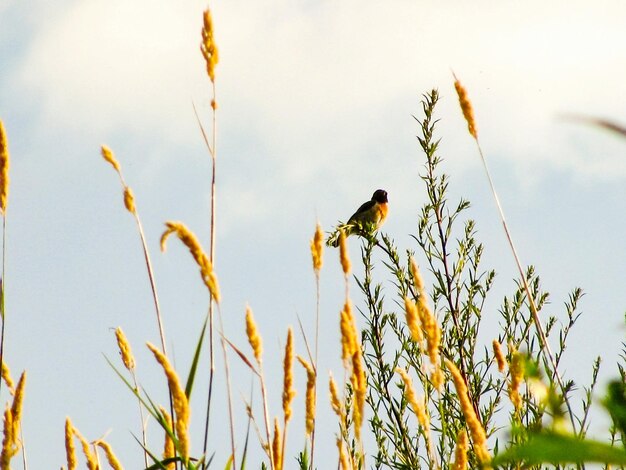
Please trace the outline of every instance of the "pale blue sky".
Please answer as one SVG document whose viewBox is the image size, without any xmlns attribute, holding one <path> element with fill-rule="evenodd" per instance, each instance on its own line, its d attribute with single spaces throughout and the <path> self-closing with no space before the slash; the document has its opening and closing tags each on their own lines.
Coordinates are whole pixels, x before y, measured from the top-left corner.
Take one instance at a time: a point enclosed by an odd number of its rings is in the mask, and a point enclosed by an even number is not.
<svg viewBox="0 0 626 470">
<path fill-rule="evenodd" d="M 263 2 L 232 1 L 211 3 L 221 61 L 218 66 L 218 227 L 217 272 L 222 286 L 226 333 L 247 351 L 243 334 L 245 302 L 252 306 L 266 344 L 266 369 L 272 380 L 280 375 L 279 345 L 298 314 L 312 332 L 315 298 L 308 242 L 318 218 L 327 231 L 382 187 L 389 191 L 391 210 L 385 229 L 402 249 L 414 248 L 410 239 L 424 195 L 418 176 L 424 161 L 414 138 L 421 94 L 436 86 L 441 94 L 439 136 L 453 195 L 471 199 L 480 239 L 486 243 L 485 266 L 499 272 L 487 322 L 496 327 L 501 296 L 511 291 L 515 272 L 475 149 L 461 117 L 452 85 L 451 68 L 461 77 L 473 100 L 481 140 L 523 261 L 535 264 L 553 298 L 549 313 L 561 314 L 569 290 L 579 285 L 588 293 L 581 304 L 584 314 L 572 335 L 566 369 L 585 385 L 594 355 L 605 357 L 603 377 L 611 376 L 624 333 L 625 280 L 626 143 L 609 133 L 558 119 L 564 113 L 580 113 L 626 123 L 626 4 L 620 0 L 529 2 L 322 1 L 270 0 Z M 203 2 L 91 0 L 57 2 L 0 0 L 0 116 L 7 129 L 12 160 L 8 227 L 6 360 L 14 372 L 29 370 L 23 426 L 30 468 L 57 468 L 64 463 L 63 422 L 67 414 L 88 438 L 107 436 L 128 469 L 141 466 L 141 453 L 130 432 L 138 433 L 135 402 L 101 356 L 117 357 L 112 327 L 122 326 L 135 348 L 141 381 L 156 398 L 163 399 L 163 378 L 142 343 L 158 341 L 147 279 L 133 219 L 124 209 L 115 173 L 98 156 L 101 143 L 113 148 L 134 191 L 152 252 L 170 346 L 184 374 L 207 306 L 207 294 L 187 253 L 173 243 L 165 255 L 157 251 L 164 220 L 183 220 L 208 246 L 210 169 L 191 106 L 193 100 L 208 123 L 210 94 L 199 46 Z M 337 322 L 343 290 L 334 252 L 328 250 L 323 275 L 323 369 L 338 368 Z M 194 449 L 200 449 L 203 380 L 199 381 L 193 409 Z M 324 444 L 329 449 L 336 428 L 323 392 L 320 399 Z M 223 449 L 226 429 L 220 409 L 212 426 L 212 449 Z M 250 375 L 236 364 L 236 400 L 250 389 Z M 300 449 L 302 435 L 294 425 L 289 454 Z M 161 434 L 151 422 L 151 447 L 161 449 Z M 302 422 L 302 391 L 296 400 L 295 422 Z M 354 265 L 358 267 L 358 240 L 350 241 Z M 276 414 L 280 389 L 270 384 Z M 298 390 L 304 389 L 304 375 L 298 371 Z M 223 388 L 219 382 L 217 400 L 224 404 Z M 320 469 L 333 463 L 320 457 Z"/>
</svg>

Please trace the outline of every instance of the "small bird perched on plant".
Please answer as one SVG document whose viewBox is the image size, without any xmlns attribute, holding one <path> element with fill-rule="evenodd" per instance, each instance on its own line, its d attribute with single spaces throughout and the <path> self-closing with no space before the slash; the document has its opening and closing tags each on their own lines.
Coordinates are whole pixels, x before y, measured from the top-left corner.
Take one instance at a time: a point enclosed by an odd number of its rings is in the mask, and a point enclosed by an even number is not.
<svg viewBox="0 0 626 470">
<path fill-rule="evenodd" d="M 341 223 L 327 239 L 326 245 L 336 247 L 339 245 L 339 234 L 342 229 L 346 236 L 354 234 L 361 235 L 371 233 L 376 230 L 382 225 L 386 218 L 388 210 L 388 196 L 387 191 L 378 188 L 374 193 L 371 199 L 361 205 L 345 224 Z"/>
</svg>

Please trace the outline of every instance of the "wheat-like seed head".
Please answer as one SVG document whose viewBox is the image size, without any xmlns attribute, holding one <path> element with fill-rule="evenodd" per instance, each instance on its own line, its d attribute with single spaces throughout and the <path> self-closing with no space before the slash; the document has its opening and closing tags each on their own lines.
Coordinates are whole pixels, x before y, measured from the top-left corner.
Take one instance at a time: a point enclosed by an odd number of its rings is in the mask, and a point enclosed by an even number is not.
<svg viewBox="0 0 626 470">
<path fill-rule="evenodd" d="M 468 126 L 468 130 L 474 139 L 477 139 L 477 132 L 474 115 L 472 104 L 468 96 L 466 89 L 462 85 L 458 79 L 454 76 L 455 80 L 454 84 L 459 100 L 459 101 L 463 114 Z"/>
<path fill-rule="evenodd" d="M 68 467 L 67 470 L 75 470 L 77 467 L 77 462 L 75 446 L 73 440 L 73 432 L 74 428 L 71 421 L 67 416 L 65 424 L 65 443 L 67 462 Z"/>
<path fill-rule="evenodd" d="M 126 208 L 131 214 L 136 215 L 136 210 L 134 196 L 132 191 L 130 187 L 126 186 L 124 189 L 124 204 Z"/>
<path fill-rule="evenodd" d="M 423 337 L 422 327 L 417 307 L 414 301 L 405 296 L 405 304 L 406 320 L 411 336 L 412 340 L 416 342 L 421 344 L 424 338 Z"/>
<path fill-rule="evenodd" d="M 165 431 L 164 446 L 163 455 L 162 456 L 163 460 L 175 457 L 175 446 L 173 441 L 169 434 Z M 173 430 L 173 426 L 172 419 L 170 415 L 164 407 L 160 406 L 159 408 L 163 417 L 164 417 L 167 427 L 171 430 Z M 175 470 L 175 462 L 171 462 L 166 465 L 166 470 Z"/>
<path fill-rule="evenodd" d="M 295 389 L 293 387 L 293 364 L 294 356 L 293 335 L 293 331 L 291 327 L 289 327 L 288 332 L 283 363 L 283 371 L 284 375 L 282 399 L 282 404 L 285 424 L 290 420 L 292 413 L 291 403 L 296 393 Z"/>
<path fill-rule="evenodd" d="M 414 284 L 417 291 L 420 295 L 424 292 L 424 285 L 422 276 L 417 263 L 415 259 L 411 255 L 409 266 L 410 264 L 410 269 L 413 279 Z"/>
<path fill-rule="evenodd" d="M 466 423 L 470 431 L 474 445 L 474 450 L 479 461 L 483 466 L 487 466 L 491 460 L 487 445 L 487 440 L 485 431 L 473 407 L 468 394 L 468 390 L 462 375 L 456 366 L 450 360 L 445 359 L 446 366 L 452 377 Z"/>
<path fill-rule="evenodd" d="M 343 229 L 340 229 L 339 239 L 340 255 L 340 259 L 343 272 L 345 276 L 349 276 L 351 269 L 351 263 L 349 257 L 348 249 L 347 244 L 347 238 L 345 233 Z"/>
<path fill-rule="evenodd" d="M 316 274 L 319 274 L 323 264 L 323 234 L 322 229 L 319 223 L 316 226 L 316 230 L 313 239 L 311 239 L 310 244 L 312 258 L 313 268 Z"/>
<path fill-rule="evenodd" d="M 1 372 L 1 376 L 2 378 L 5 382 L 11 394 L 15 393 L 14 387 L 14 383 L 10 373 L 10 370 L 7 364 L 3 361 L 2 363 Z"/>
<path fill-rule="evenodd" d="M 340 325 L 342 349 L 342 357 L 344 363 L 350 359 L 358 347 L 358 341 L 355 320 L 353 315 L 350 301 L 346 301 L 340 315 Z"/>
<path fill-rule="evenodd" d="M 177 439 L 178 439 L 181 456 L 186 462 L 189 454 L 189 445 L 188 428 L 190 416 L 190 409 L 187 397 L 177 374 L 167 358 L 160 350 L 150 343 L 147 343 L 147 347 L 151 350 L 157 361 L 162 367 L 167 378 L 169 389 L 172 395 L 174 412 L 176 416 L 175 426 Z"/>
<path fill-rule="evenodd" d="M 412 408 L 417 417 L 420 424 L 425 431 L 429 431 L 430 420 L 424 402 L 424 398 L 419 399 L 413 386 L 412 380 L 406 370 L 398 367 L 395 370 L 401 377 L 404 383 L 404 394 L 405 398 Z"/>
<path fill-rule="evenodd" d="M 115 157 L 112 151 L 108 146 L 102 144 L 101 149 L 101 154 L 105 161 L 107 161 L 115 170 L 118 174 L 120 173 L 121 169 L 120 170 L 120 165 L 116 158 Z"/>
<path fill-rule="evenodd" d="M 501 343 L 497 340 L 493 340 L 492 345 L 495 358 L 498 366 L 498 370 L 503 373 L 506 367 L 507 361 L 505 356 L 501 348 Z"/>
<path fill-rule="evenodd" d="M 509 369 L 510 375 L 508 386 L 508 392 L 509 398 L 515 409 L 519 413 L 522 403 L 522 399 L 519 393 L 519 387 L 524 379 L 525 370 L 524 355 L 518 352 L 513 352 Z"/>
<path fill-rule="evenodd" d="M 135 368 L 135 362 L 130 345 L 121 328 L 119 326 L 115 331 L 116 338 L 120 354 L 124 365 L 128 371 L 133 371 Z"/>
<path fill-rule="evenodd" d="M 94 443 L 104 450 L 108 464 L 110 465 L 113 470 L 123 470 L 123 466 L 114 453 L 112 447 L 108 443 L 103 440 L 98 440 Z"/>
<path fill-rule="evenodd" d="M 250 346 L 252 347 L 256 359 L 259 366 L 262 362 L 262 339 L 258 332 L 258 329 L 254 319 L 252 311 L 250 307 L 246 307 L 246 332 Z"/>
<path fill-rule="evenodd" d="M 195 234 L 188 229 L 184 224 L 180 222 L 169 221 L 165 224 L 167 228 L 163 233 L 160 242 L 162 251 L 165 251 L 167 238 L 174 232 L 181 241 L 189 250 L 197 265 L 199 266 L 202 279 L 215 301 L 219 303 L 221 299 L 219 287 L 216 276 L 214 272 L 212 263 L 202 248 Z"/>
<path fill-rule="evenodd" d="M 342 423 L 345 419 L 345 413 L 343 405 L 341 400 L 339 396 L 337 385 L 334 379 L 331 374 L 329 378 L 329 389 L 332 409 L 339 418 Z"/>
<path fill-rule="evenodd" d="M 367 393 L 367 382 L 361 348 L 357 347 L 352 357 L 352 372 L 351 381 L 354 391 L 354 405 L 353 412 L 355 436 L 360 442 L 361 436 L 361 432 L 364 415 L 365 401 Z"/>
<path fill-rule="evenodd" d="M 453 466 L 453 470 L 466 470 L 468 465 L 467 454 L 469 447 L 467 432 L 463 429 L 458 432 L 456 441 L 455 454 L 455 460 Z"/>
<path fill-rule="evenodd" d="M 272 456 L 274 460 L 274 466 L 275 470 L 282 470 L 282 438 L 278 418 L 275 418 L 274 423 L 274 434 L 272 442 Z"/>
<path fill-rule="evenodd" d="M 340 469 L 343 470 L 353 470 L 353 469 L 350 463 L 350 460 L 347 454 L 341 438 L 337 438 L 336 443 L 338 448 L 339 454 Z"/>
<path fill-rule="evenodd" d="M 208 9 L 203 12 L 203 23 L 202 36 L 201 51 L 205 60 L 207 69 L 207 73 L 211 81 L 215 82 L 215 66 L 217 65 L 219 58 L 218 49 L 214 40 L 214 33 L 213 22 L 210 10 Z"/>
<path fill-rule="evenodd" d="M 4 427 L 2 444 L 2 448 L 0 454 L 0 468 L 10 470 L 10 462 L 13 456 L 17 454 L 19 447 L 14 446 L 14 443 L 17 439 L 14 434 L 15 426 L 13 415 L 10 408 L 7 406 L 5 410 L 3 419 Z"/>
<path fill-rule="evenodd" d="M 81 444 L 84 456 L 86 460 L 87 466 L 89 470 L 99 470 L 98 459 L 94 452 L 91 450 L 89 442 L 86 439 L 79 431 L 76 427 L 73 427 L 73 433 L 79 440 Z"/>
<path fill-rule="evenodd" d="M 306 434 L 311 435 L 314 429 L 316 408 L 315 384 L 316 380 L 316 374 L 314 369 L 310 363 L 300 356 L 296 356 L 298 360 L 305 369 L 307 373 L 306 400 L 306 416 L 305 420 L 306 424 Z"/>
<path fill-rule="evenodd" d="M 0 120 L 0 211 L 4 216 L 6 213 L 8 196 L 9 174 L 9 165 L 10 161 L 9 158 L 8 141 L 2 120 Z"/>
</svg>

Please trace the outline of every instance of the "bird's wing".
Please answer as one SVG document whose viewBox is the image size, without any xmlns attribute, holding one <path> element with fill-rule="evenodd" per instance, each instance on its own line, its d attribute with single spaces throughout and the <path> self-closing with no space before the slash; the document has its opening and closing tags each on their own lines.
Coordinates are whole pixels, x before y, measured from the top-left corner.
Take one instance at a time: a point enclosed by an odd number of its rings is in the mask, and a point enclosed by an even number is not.
<svg viewBox="0 0 626 470">
<path fill-rule="evenodd" d="M 366 212 L 371 209 L 375 206 L 376 202 L 372 200 L 370 200 L 361 205 L 358 209 L 350 218 L 348 222 L 348 224 L 349 224 L 354 221 L 360 215 Z"/>
</svg>

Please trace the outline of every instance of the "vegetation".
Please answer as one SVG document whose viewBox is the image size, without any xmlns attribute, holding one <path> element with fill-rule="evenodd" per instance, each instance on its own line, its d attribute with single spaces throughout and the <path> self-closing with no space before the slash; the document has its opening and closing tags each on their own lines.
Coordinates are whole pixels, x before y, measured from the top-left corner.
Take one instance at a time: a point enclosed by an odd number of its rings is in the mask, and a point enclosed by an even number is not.
<svg viewBox="0 0 626 470">
<path fill-rule="evenodd" d="M 136 221 L 151 285 L 161 344 L 146 344 L 163 371 L 170 403 L 157 404 L 139 383 L 131 347 L 121 328 L 115 330 L 122 363 L 106 359 L 138 403 L 142 437 L 137 439 L 147 469 L 265 468 L 273 470 L 327 468 L 455 469 L 478 468 L 584 468 L 587 462 L 626 466 L 626 367 L 621 363 L 603 401 L 612 423 L 604 442 L 588 439 L 590 409 L 600 366 L 599 356 L 590 366 L 592 372 L 580 403 L 575 402 L 573 381 L 561 375 L 560 366 L 571 330 L 579 317 L 580 288 L 572 291 L 559 318 L 542 314 L 548 295 L 533 267 L 522 268 L 480 145 L 468 93 L 455 77 L 460 106 L 486 172 L 519 273 L 517 288 L 501 301 L 498 337 L 484 340 L 482 332 L 484 306 L 491 293 L 495 272 L 482 264 L 483 245 L 478 241 L 476 223 L 466 217 L 469 200 L 450 201 L 448 176 L 441 172 L 436 112 L 440 94 L 435 89 L 424 95 L 417 121 L 418 144 L 425 162 L 420 178 L 428 195 L 415 226 L 414 248 L 400 248 L 387 233 L 360 226 L 361 260 L 354 276 L 343 229 L 335 233 L 345 285 L 345 298 L 337 302 L 342 355 L 343 379 L 329 378 L 328 392 L 337 423 L 333 438 L 337 448 L 336 459 L 315 457 L 316 440 L 332 437 L 334 430 L 316 428 L 316 416 L 332 411 L 318 406 L 318 394 L 326 373 L 318 369 L 319 325 L 314 332 L 303 332 L 302 354 L 297 354 L 293 329 L 288 327 L 283 358 L 282 408 L 277 415 L 270 411 L 264 368 L 263 340 L 250 307 L 246 308 L 245 327 L 251 354 L 224 335 L 219 282 L 213 266 L 216 226 L 216 67 L 219 59 L 211 13 L 204 12 L 201 48 L 212 90 L 212 126 L 208 133 L 198 119 L 212 164 L 211 235 L 208 252 L 185 223 L 168 220 L 160 240 L 163 251 L 173 235 L 190 251 L 210 299 L 186 378 L 174 368 L 168 354 L 151 259 L 132 190 L 125 182 L 121 167 L 112 150 L 103 145 L 101 155 L 119 175 L 126 208 Z M 15 386 L 3 356 L 5 327 L 4 290 L 0 291 L 2 378 L 12 398 L 5 410 L 0 469 L 10 469 L 12 459 L 24 448 L 20 425 L 26 377 L 24 372 Z M 76 441 L 80 446 L 88 469 L 102 468 L 99 452 L 112 469 L 123 468 L 110 445 L 101 439 L 89 442 L 67 418 L 65 425 L 66 469 L 78 468 Z M 225 460 L 217 463 L 208 433 L 215 377 L 227 387 L 229 433 L 219 445 L 230 449 Z M 254 414 L 252 402 L 239 404 L 232 398 L 229 360 L 241 360 L 259 382 L 261 416 Z M 285 455 L 295 392 L 294 366 L 303 369 L 307 379 L 301 386 L 305 404 L 304 446 L 297 455 Z M 195 378 L 205 372 L 210 376 L 203 400 L 205 404 L 203 449 L 193 449 L 188 431 Z M 249 462 L 250 435 L 235 436 L 234 413 L 243 406 L 265 454 L 262 462 Z M 0 207 L 6 232 L 9 157 L 7 136 L 0 120 Z M 310 247 L 317 292 L 317 326 L 320 313 L 320 280 L 324 257 L 324 232 L 318 223 Z M 156 450 L 147 442 L 144 424 L 148 414 L 162 430 L 163 446 Z M 219 338 L 225 369 L 216 372 L 214 342 Z M 210 367 L 200 367 L 201 349 L 209 348 Z M 358 299 L 353 303 L 348 291 L 351 281 L 359 287 Z M 365 434 L 373 436 L 374 447 L 367 448 Z M 424 282 L 424 274 L 434 280 L 430 287 Z"/>
</svg>

